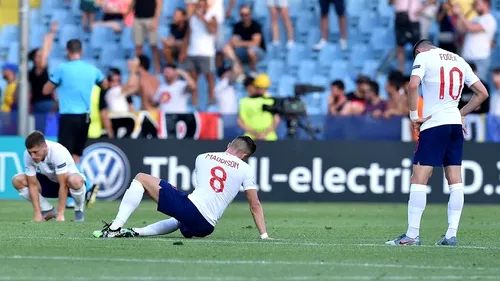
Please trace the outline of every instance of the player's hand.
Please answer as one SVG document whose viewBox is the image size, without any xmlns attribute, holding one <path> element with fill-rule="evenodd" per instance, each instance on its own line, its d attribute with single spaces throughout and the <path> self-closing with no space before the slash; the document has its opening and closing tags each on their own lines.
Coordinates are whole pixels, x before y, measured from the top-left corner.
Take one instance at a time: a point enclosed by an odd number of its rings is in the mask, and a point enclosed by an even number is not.
<svg viewBox="0 0 500 281">
<path fill-rule="evenodd" d="M 43 217 L 41 213 L 37 213 L 39 214 L 35 214 L 33 220 L 35 222 L 43 222 L 46 220 Z"/>
<path fill-rule="evenodd" d="M 58 214 L 56 218 L 56 221 L 60 222 L 64 222 L 65 220 L 65 219 L 64 215 L 60 214 Z"/>
<path fill-rule="evenodd" d="M 415 133 L 419 133 L 420 132 L 420 128 L 423 123 L 430 119 L 431 119 L 432 116 L 429 116 L 425 118 L 420 118 L 416 120 L 412 121 L 411 120 L 411 125 Z"/>
</svg>

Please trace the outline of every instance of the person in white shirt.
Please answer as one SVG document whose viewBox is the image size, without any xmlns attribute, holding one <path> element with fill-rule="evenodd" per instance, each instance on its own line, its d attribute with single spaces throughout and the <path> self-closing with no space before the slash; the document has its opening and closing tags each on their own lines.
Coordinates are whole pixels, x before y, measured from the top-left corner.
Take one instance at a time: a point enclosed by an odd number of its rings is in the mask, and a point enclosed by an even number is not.
<svg viewBox="0 0 500 281">
<path fill-rule="evenodd" d="M 435 244 L 439 245 L 454 246 L 458 244 L 456 235 L 464 203 L 464 188 L 461 171 L 464 136 L 466 129 L 464 123 L 464 118 L 488 98 L 488 91 L 463 58 L 455 54 L 436 47 L 428 40 L 421 40 L 415 44 L 413 52 L 415 57 L 412 73 L 408 87 L 409 95 L 410 118 L 413 129 L 419 136 L 414 154 L 413 165 L 413 174 L 411 178 L 410 196 L 408 206 L 408 228 L 406 233 L 393 240 L 386 242 L 387 245 L 421 245 L 419 233 L 421 218 L 426 205 L 427 184 L 434 167 L 444 167 L 445 175 L 449 185 L 450 195 L 448 206 L 448 228 L 445 235 Z M 459 110 L 458 105 L 464 83 L 475 93 L 469 102 Z M 417 108 L 420 83 L 421 83 L 424 103 L 423 110 L 423 116 L 419 116 Z"/>
<path fill-rule="evenodd" d="M 493 83 L 495 88 L 495 92 L 491 95 L 490 102 L 490 109 L 489 113 L 492 115 L 496 116 L 500 116 L 500 68 L 497 68 L 493 70 Z"/>
<path fill-rule="evenodd" d="M 84 209 L 86 190 L 85 184 L 86 180 L 85 176 L 80 173 L 69 151 L 62 145 L 56 142 L 46 140 L 43 134 L 39 131 L 35 131 L 26 137 L 25 143 L 26 149 L 24 153 L 25 172 L 15 175 L 12 179 L 12 184 L 18 191 L 20 196 L 32 202 L 34 214 L 33 221 L 39 222 L 56 217 L 56 221 L 65 221 L 64 213 L 68 196 L 68 192 L 75 202 L 75 222 L 84 222 Z M 44 198 L 59 198 L 57 213 L 56 213 L 53 206 Z"/>
<path fill-rule="evenodd" d="M 484 81 L 488 81 L 488 75 L 491 62 L 491 45 L 494 40 L 494 36 L 497 28 L 496 20 L 490 12 L 491 0 L 476 0 L 474 3 L 474 7 L 479 16 L 470 21 L 466 19 L 458 4 L 454 6 L 454 11 L 458 19 L 457 22 L 457 29 L 465 34 L 464 42 L 462 52 L 462 57 L 467 61 L 476 63 L 479 78 Z"/>
<path fill-rule="evenodd" d="M 179 56 L 179 62 L 186 60 L 186 67 L 195 81 L 198 81 L 198 75 L 203 74 L 206 76 L 209 90 L 209 103 L 214 105 L 215 101 L 214 93 L 215 81 L 214 73 L 215 69 L 216 41 L 216 37 L 218 26 L 216 15 L 214 10 L 208 12 L 208 7 L 207 0 L 199 0 L 197 4 L 197 8 L 193 15 L 190 17 L 188 30 L 185 38 L 187 50 L 183 50 Z M 194 106 L 198 106 L 198 94 L 195 90 L 193 93 L 192 102 Z"/>
<path fill-rule="evenodd" d="M 218 113 L 225 115 L 236 115 L 238 112 L 238 107 L 237 94 L 234 85 L 235 82 L 244 79 L 243 69 L 241 63 L 233 52 L 230 52 L 228 57 L 232 63 L 232 67 L 224 67 L 218 70 L 220 78 L 215 87 L 215 93 L 216 103 L 218 107 Z"/>
<path fill-rule="evenodd" d="M 196 90 L 196 82 L 189 74 L 182 70 L 178 69 L 176 65 L 171 64 L 166 66 L 164 69 L 165 84 L 161 84 L 156 93 L 153 99 L 154 103 L 158 104 L 162 113 L 176 114 L 188 113 L 188 104 L 189 92 L 192 92 Z M 179 74 L 184 80 L 185 81 L 179 79 Z"/>
<path fill-rule="evenodd" d="M 178 189 L 165 181 L 143 173 L 137 175 L 124 195 L 115 220 L 110 224 L 106 224 L 102 230 L 94 231 L 93 235 L 97 238 L 113 238 L 160 235 L 171 233 L 179 229 L 182 235 L 187 238 L 208 236 L 213 232 L 217 223 L 226 209 L 243 187 L 250 206 L 250 210 L 257 228 L 260 234 L 261 239 L 268 239 L 262 206 L 258 198 L 257 188 L 251 167 L 245 162 L 256 151 L 256 146 L 253 140 L 247 136 L 238 136 L 228 145 L 225 152 L 212 152 L 201 154 L 195 160 L 195 190 L 189 195 L 177 190 Z M 145 192 L 158 204 L 157 210 L 172 217 L 141 228 L 123 228 L 133 211 L 139 206 Z"/>
</svg>

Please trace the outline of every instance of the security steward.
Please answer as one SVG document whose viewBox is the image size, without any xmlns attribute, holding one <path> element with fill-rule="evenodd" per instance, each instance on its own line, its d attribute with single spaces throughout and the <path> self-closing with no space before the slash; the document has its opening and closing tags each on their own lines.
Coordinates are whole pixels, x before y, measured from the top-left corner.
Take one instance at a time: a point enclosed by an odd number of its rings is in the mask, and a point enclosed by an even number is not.
<svg viewBox="0 0 500 281">
<path fill-rule="evenodd" d="M 245 134 L 255 140 L 276 141 L 278 138 L 276 133 L 276 129 L 280 122 L 280 116 L 263 110 L 263 105 L 267 105 L 270 106 L 274 104 L 274 100 L 270 96 L 267 90 L 271 84 L 269 76 L 265 74 L 260 74 L 253 80 L 253 86 L 255 87 L 255 91 L 251 93 L 249 92 L 247 97 L 240 99 L 239 104 L 239 111 L 238 126 L 244 130 Z"/>
</svg>

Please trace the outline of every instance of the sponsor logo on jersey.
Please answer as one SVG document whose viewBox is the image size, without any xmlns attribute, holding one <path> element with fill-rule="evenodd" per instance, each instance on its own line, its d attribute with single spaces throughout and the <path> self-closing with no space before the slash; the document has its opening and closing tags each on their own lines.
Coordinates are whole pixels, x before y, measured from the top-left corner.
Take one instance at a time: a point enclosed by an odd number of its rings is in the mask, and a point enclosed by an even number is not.
<svg viewBox="0 0 500 281">
<path fill-rule="evenodd" d="M 97 198 L 100 199 L 113 201 L 122 195 L 129 185 L 130 178 L 131 174 L 130 169 L 130 164 L 128 158 L 122 150 L 114 145 L 107 143 L 97 143 L 87 147 L 84 151 L 81 162 L 81 167 L 83 172 L 86 176 L 90 183 L 98 185 L 98 189 Z"/>
<path fill-rule="evenodd" d="M 420 65 L 415 65 L 414 64 L 413 69 L 418 69 L 422 66 Z"/>
</svg>

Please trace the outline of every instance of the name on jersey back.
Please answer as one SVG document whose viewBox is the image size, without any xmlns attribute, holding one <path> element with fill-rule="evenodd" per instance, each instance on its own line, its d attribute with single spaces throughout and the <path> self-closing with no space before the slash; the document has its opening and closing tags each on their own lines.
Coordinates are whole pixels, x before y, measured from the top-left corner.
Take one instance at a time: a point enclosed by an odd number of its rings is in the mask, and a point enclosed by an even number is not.
<svg viewBox="0 0 500 281">
<path fill-rule="evenodd" d="M 235 161 L 222 158 L 216 155 L 211 154 L 207 154 L 205 158 L 208 159 L 213 160 L 229 167 L 231 167 L 237 169 L 239 168 L 239 163 Z"/>
<path fill-rule="evenodd" d="M 453 61 L 457 61 L 457 60 L 456 56 L 450 53 L 440 53 L 439 56 L 441 60 L 446 60 L 446 61 L 450 60 Z"/>
</svg>

